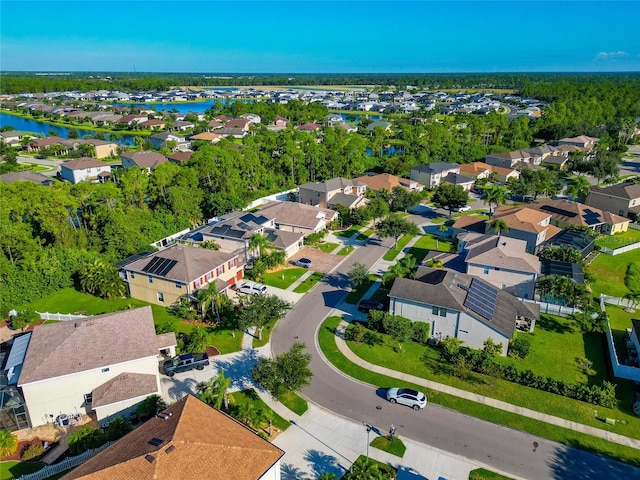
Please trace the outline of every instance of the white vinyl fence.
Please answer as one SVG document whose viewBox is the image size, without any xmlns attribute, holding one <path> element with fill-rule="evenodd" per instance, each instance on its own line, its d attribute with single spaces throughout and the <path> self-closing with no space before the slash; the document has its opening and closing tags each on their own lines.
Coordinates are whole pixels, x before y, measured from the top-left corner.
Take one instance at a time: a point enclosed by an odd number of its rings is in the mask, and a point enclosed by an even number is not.
<svg viewBox="0 0 640 480">
<path fill-rule="evenodd" d="M 581 310 L 573 307 L 569 307 L 528 299 L 520 299 L 523 301 L 529 303 L 534 303 L 540 305 L 540 313 L 547 314 L 555 315 L 563 317 L 567 317 L 577 312 L 581 312 Z"/>
<path fill-rule="evenodd" d="M 63 321 L 67 321 L 86 318 L 88 315 L 74 314 L 51 313 L 47 312 L 36 312 L 40 317 L 41 319 L 48 320 Z"/>
<path fill-rule="evenodd" d="M 47 466 L 40 470 L 34 473 L 24 475 L 18 478 L 18 480 L 42 480 L 75 467 L 83 463 L 112 444 L 114 442 L 109 442 L 94 449 L 88 450 L 77 456 L 68 458 L 56 464 Z"/>
<path fill-rule="evenodd" d="M 622 247 L 621 247 L 614 249 L 610 249 L 606 247 L 599 247 L 600 251 L 603 253 L 611 255 L 616 255 L 628 252 L 640 248 L 640 242 L 638 242 Z"/>
<path fill-rule="evenodd" d="M 608 344 L 611 363 L 613 371 L 615 377 L 631 380 L 636 382 L 640 382 L 640 368 L 624 365 L 619 363 L 615 343 L 609 322 L 607 320 L 607 327 L 605 332 Z M 601 294 L 600 301 L 601 310 L 605 312 L 605 303 L 613 303 L 617 305 L 623 305 L 628 302 L 626 300 L 615 297 L 606 296 Z M 615 300 L 613 302 L 606 301 L 607 299 Z M 625 303 L 619 303 L 616 301 L 621 301 Z"/>
</svg>

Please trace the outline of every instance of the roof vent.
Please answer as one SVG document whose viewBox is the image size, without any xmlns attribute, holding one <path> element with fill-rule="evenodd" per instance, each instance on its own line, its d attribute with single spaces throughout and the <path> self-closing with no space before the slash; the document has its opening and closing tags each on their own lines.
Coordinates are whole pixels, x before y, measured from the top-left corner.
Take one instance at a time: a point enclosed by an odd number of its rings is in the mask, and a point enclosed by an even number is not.
<svg viewBox="0 0 640 480">
<path fill-rule="evenodd" d="M 156 417 L 161 418 L 165 420 L 168 420 L 172 415 L 172 413 L 158 413 L 156 416 Z"/>
<path fill-rule="evenodd" d="M 168 454 L 172 453 L 175 449 L 175 447 L 176 446 L 173 445 L 169 446 L 169 447 L 165 449 L 165 453 Z"/>
<path fill-rule="evenodd" d="M 153 446 L 158 447 L 164 443 L 164 440 L 154 437 L 148 443 Z"/>
<path fill-rule="evenodd" d="M 144 457 L 149 463 L 153 464 L 154 463 L 156 459 L 152 455 L 148 454 Z"/>
</svg>

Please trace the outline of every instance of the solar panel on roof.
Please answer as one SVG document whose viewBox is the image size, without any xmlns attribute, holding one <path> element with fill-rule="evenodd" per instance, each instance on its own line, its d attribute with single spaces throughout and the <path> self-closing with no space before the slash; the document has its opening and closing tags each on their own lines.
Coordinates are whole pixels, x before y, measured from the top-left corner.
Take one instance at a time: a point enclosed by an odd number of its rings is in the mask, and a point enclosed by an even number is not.
<svg viewBox="0 0 640 480">
<path fill-rule="evenodd" d="M 464 306 L 484 317 L 492 321 L 494 314 L 498 292 L 497 289 L 475 279 L 473 279 L 466 298 L 464 302 Z"/>
<path fill-rule="evenodd" d="M 162 260 L 164 260 L 160 257 L 153 257 L 142 270 L 144 272 L 152 273 L 152 271 L 158 263 Z"/>
<path fill-rule="evenodd" d="M 159 266 L 156 272 L 157 275 L 162 276 L 166 275 L 173 267 L 177 262 L 176 260 L 165 259 L 165 262 Z"/>
</svg>

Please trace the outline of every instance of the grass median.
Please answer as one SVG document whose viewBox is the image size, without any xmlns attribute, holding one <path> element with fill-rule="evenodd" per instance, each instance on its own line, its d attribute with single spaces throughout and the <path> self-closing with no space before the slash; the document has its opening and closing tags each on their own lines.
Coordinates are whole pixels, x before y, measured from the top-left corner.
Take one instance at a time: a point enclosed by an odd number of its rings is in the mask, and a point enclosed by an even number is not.
<svg viewBox="0 0 640 480">
<path fill-rule="evenodd" d="M 396 247 L 390 249 L 384 254 L 383 259 L 387 261 L 391 261 L 395 259 L 402 251 L 406 245 L 410 242 L 414 235 L 403 235 L 398 241 Z"/>
<path fill-rule="evenodd" d="M 640 455 L 637 449 L 620 445 L 601 439 L 495 408 L 426 388 L 422 386 L 404 382 L 403 385 L 423 391 L 428 395 L 429 402 L 439 405 L 497 424 L 502 425 L 565 444 L 593 451 L 633 465 L 640 466 Z M 351 362 L 339 351 L 335 341 L 335 331 L 342 319 L 338 317 L 328 317 L 320 328 L 318 338 L 319 345 L 326 358 L 339 370 L 356 379 L 377 386 L 394 385 L 398 382 L 395 378 L 370 371 Z"/>
<path fill-rule="evenodd" d="M 303 280 L 293 291 L 296 293 L 305 293 L 309 291 L 314 286 L 323 278 L 324 274 L 319 272 L 313 272 L 310 276 Z"/>
</svg>

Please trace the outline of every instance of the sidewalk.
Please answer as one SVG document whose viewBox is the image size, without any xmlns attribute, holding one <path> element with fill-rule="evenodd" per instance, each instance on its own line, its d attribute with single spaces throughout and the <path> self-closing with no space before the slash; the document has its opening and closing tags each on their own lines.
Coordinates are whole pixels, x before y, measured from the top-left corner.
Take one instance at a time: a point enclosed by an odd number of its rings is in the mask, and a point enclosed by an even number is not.
<svg viewBox="0 0 640 480">
<path fill-rule="evenodd" d="M 611 432 L 525 408 L 446 385 L 372 364 L 360 358 L 349 349 L 344 339 L 344 331 L 349 323 L 344 321 L 337 327 L 336 338 L 336 343 L 341 353 L 350 361 L 368 370 L 429 388 L 438 391 L 486 405 L 499 409 L 558 426 L 607 440 L 622 445 L 640 449 L 640 440 L 635 439 Z"/>
</svg>

